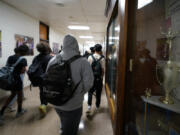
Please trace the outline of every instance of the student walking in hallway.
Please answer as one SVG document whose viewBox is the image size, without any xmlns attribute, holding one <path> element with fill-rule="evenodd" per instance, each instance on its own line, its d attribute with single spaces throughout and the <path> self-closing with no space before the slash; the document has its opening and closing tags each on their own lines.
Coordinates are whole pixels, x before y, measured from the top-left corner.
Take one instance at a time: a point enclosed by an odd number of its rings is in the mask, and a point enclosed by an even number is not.
<svg viewBox="0 0 180 135">
<path fill-rule="evenodd" d="M 103 79 L 105 63 L 104 57 L 101 52 L 102 52 L 102 46 L 100 44 L 96 44 L 95 47 L 95 53 L 89 56 L 88 60 L 90 63 L 91 64 L 94 75 L 94 82 L 93 86 L 88 93 L 88 109 L 87 114 L 91 112 L 92 98 L 94 92 L 96 92 L 96 110 L 98 111 L 100 106 L 101 100 L 101 96 L 103 84 Z"/>
</svg>

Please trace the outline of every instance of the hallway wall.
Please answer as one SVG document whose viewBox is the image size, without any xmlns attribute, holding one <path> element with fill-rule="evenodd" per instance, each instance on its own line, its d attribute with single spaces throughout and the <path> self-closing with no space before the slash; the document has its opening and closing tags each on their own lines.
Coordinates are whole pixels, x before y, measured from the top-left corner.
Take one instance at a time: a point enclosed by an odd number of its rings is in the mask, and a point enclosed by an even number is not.
<svg viewBox="0 0 180 135">
<path fill-rule="evenodd" d="M 59 43 L 59 46 L 63 45 L 62 44 L 62 43 L 64 36 L 63 34 L 50 27 L 49 38 L 50 42 L 49 43 L 52 49 L 53 47 L 53 43 Z M 61 48 L 59 48 L 59 49 L 60 49 Z"/>
<path fill-rule="evenodd" d="M 0 2 L 0 30 L 2 33 L 2 57 L 0 57 L 0 67 L 4 66 L 9 55 L 15 54 L 14 53 L 13 49 L 14 50 L 16 42 L 15 41 L 15 34 L 18 34 L 26 36 L 31 37 L 34 39 L 34 47 L 39 41 L 39 20 L 31 17 L 6 4 L 2 2 Z M 59 43 L 61 46 L 62 42 L 63 34 L 54 30 L 54 29 L 50 27 L 50 36 L 49 34 L 50 39 L 50 43 L 51 47 L 53 42 Z M 38 54 L 37 53 L 35 46 L 34 49 L 34 56 L 26 56 L 29 66 L 32 61 L 33 57 Z M 25 77 L 25 81 L 24 83 L 25 87 L 29 85 L 30 83 L 28 80 L 27 76 Z M 1 89 L 0 91 L 0 98 L 2 94 L 3 96 Z"/>
</svg>

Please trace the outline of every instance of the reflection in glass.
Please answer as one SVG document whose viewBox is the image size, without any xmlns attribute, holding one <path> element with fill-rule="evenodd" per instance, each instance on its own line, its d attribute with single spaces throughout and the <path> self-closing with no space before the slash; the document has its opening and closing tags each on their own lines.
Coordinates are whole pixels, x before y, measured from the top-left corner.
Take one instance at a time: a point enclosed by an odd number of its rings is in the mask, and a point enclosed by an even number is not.
<svg viewBox="0 0 180 135">
<path fill-rule="evenodd" d="M 180 65 L 180 36 L 177 35 L 176 37 L 172 39 L 172 46 L 170 47 L 168 42 L 168 37 L 162 34 L 162 30 L 166 34 L 170 28 L 173 33 L 180 31 L 180 0 L 152 0 L 154 1 L 147 0 L 148 4 L 140 7 L 139 5 L 141 0 L 136 0 L 136 6 L 134 3 L 134 11 L 132 16 L 135 17 L 133 24 L 131 24 L 131 33 L 128 33 L 132 39 L 128 39 L 131 44 L 127 44 L 133 49 L 130 51 L 133 59 L 133 70 L 128 79 L 128 84 L 127 99 L 128 116 L 126 119 L 126 134 L 131 135 L 180 135 L 180 87 L 174 87 L 174 82 L 180 82 L 180 74 L 176 71 L 179 70 L 176 65 Z M 165 95 L 164 87 L 173 90 L 167 95 L 173 97 L 174 104 L 166 104 L 162 103 L 159 99 L 160 97 Z M 151 97 L 144 97 L 146 90 L 151 90 Z M 166 70 L 161 70 L 161 65 L 166 65 L 162 67 Z M 157 81 L 164 80 L 166 81 L 161 81 L 162 85 Z"/>
<path fill-rule="evenodd" d="M 115 18 L 112 22 L 109 28 L 109 41 L 107 45 L 107 74 L 106 72 L 107 83 L 111 92 L 111 98 L 112 96 L 115 100 L 116 90 L 116 80 L 117 64 L 117 48 L 119 44 L 119 34 L 120 28 L 118 24 L 118 20 L 116 16 Z"/>
</svg>

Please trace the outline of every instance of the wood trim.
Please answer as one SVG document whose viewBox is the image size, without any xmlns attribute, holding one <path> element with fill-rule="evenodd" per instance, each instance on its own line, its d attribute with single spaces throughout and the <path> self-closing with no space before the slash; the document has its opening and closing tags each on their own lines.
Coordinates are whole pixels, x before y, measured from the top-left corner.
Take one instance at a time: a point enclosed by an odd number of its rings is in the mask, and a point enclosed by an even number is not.
<svg viewBox="0 0 180 135">
<path fill-rule="evenodd" d="M 110 18 L 113 12 L 113 10 L 115 6 L 118 1 L 119 0 L 106 0 L 106 4 L 105 13 L 106 17 Z M 109 23 L 109 18 L 108 21 Z"/>
<path fill-rule="evenodd" d="M 110 13 L 108 17 L 108 22 L 107 27 L 108 29 L 110 25 L 115 16 L 117 15 L 118 11 L 118 1 L 115 1 L 115 2 L 112 9 L 110 9 Z"/>
<path fill-rule="evenodd" d="M 114 120 L 115 116 L 114 118 L 115 114 L 115 102 L 111 97 L 110 90 L 108 85 L 106 82 L 105 88 L 106 86 L 105 92 L 106 90 L 106 96 L 107 96 L 110 109 L 111 116 L 112 120 L 112 123 L 114 123 Z"/>
<path fill-rule="evenodd" d="M 137 5 L 136 0 L 133 1 L 129 0 L 128 1 L 128 21 L 127 36 L 128 40 L 127 41 L 127 61 L 128 61 L 126 65 L 127 65 L 127 67 L 129 67 L 129 61 L 130 59 L 134 59 L 133 56 L 133 49 L 134 45 L 133 44 L 136 39 L 136 36 L 133 34 L 132 34 L 135 29 L 134 28 L 136 20 L 134 19 L 136 19 L 135 12 L 136 14 L 136 9 L 135 5 Z M 124 108 L 126 113 L 125 116 L 125 123 L 128 123 L 130 119 L 131 119 L 129 113 L 130 115 L 131 111 L 129 105 L 131 105 L 130 103 L 132 98 L 131 97 L 131 93 L 130 93 L 132 86 L 132 79 L 131 81 L 132 72 L 129 71 L 129 68 L 128 68 L 126 70 L 126 85 L 125 102 L 125 108 Z"/>
<path fill-rule="evenodd" d="M 112 122 L 114 130 L 114 135 L 123 135 L 124 133 L 124 123 L 125 117 L 124 119 L 125 114 L 125 110 L 124 109 L 125 105 L 125 101 L 126 77 L 126 62 L 127 58 L 126 54 L 127 48 L 127 39 L 128 13 L 128 0 L 120 0 L 115 2 L 114 8 L 110 9 L 112 10 L 110 16 L 109 14 L 107 29 L 107 42 L 108 44 L 109 28 L 110 26 L 112 21 L 117 14 L 118 14 L 118 21 L 120 25 L 119 43 L 119 47 L 117 49 L 118 58 L 117 63 L 118 66 L 117 67 L 116 84 L 116 101 L 114 102 L 111 101 L 110 96 L 110 91 L 108 85 L 106 85 L 106 92 L 112 117 Z M 114 110 L 114 115 L 113 113 Z M 113 118 L 114 116 L 114 120 Z"/>
<path fill-rule="evenodd" d="M 111 1 L 110 0 L 106 0 L 105 12 L 104 13 L 107 18 L 109 11 L 111 5 Z"/>
<path fill-rule="evenodd" d="M 111 98 L 111 94 L 110 91 L 108 84 L 106 84 L 106 93 L 110 109 L 111 117 L 112 125 L 114 133 L 114 135 L 116 131 L 114 130 L 116 130 L 115 125 L 116 119 L 115 121 L 116 108 L 115 101 Z M 109 42 L 109 37 L 108 39 L 109 35 L 109 28 L 113 20 L 118 14 L 118 3 L 116 0 L 116 2 L 113 9 L 112 8 L 112 13 L 110 18 L 109 19 L 107 27 L 107 34 L 106 34 L 107 36 L 106 41 L 107 39 L 106 50 L 106 57 L 107 55 L 107 46 Z M 107 66 L 107 60 L 106 62 L 106 68 Z M 107 71 L 106 72 L 107 74 Z"/>
<path fill-rule="evenodd" d="M 126 0 L 120 0 L 118 4 L 118 17 L 120 24 L 119 47 L 118 52 L 119 56 L 118 63 L 117 82 L 117 89 L 116 108 L 117 114 L 116 112 L 115 121 L 116 119 L 115 126 L 115 135 L 124 135 L 124 119 L 125 113 L 124 109 L 125 105 L 124 103 L 125 97 L 125 83 L 126 73 L 126 60 L 127 42 L 127 27 L 128 19 L 127 21 L 128 13 L 128 1 Z"/>
</svg>

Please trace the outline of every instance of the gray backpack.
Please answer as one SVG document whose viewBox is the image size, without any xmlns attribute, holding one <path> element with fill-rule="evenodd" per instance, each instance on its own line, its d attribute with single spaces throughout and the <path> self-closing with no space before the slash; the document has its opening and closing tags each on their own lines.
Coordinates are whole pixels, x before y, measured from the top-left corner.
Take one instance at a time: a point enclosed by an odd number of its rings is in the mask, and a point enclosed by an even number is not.
<svg viewBox="0 0 180 135">
<path fill-rule="evenodd" d="M 13 73 L 14 69 L 19 63 L 23 58 L 24 57 L 20 57 L 16 62 L 16 63 L 11 66 L 8 66 L 8 63 L 4 68 L 3 66 L 0 70 L 0 88 L 4 90 L 12 90 L 12 89 L 15 84 L 15 79 Z"/>
</svg>

